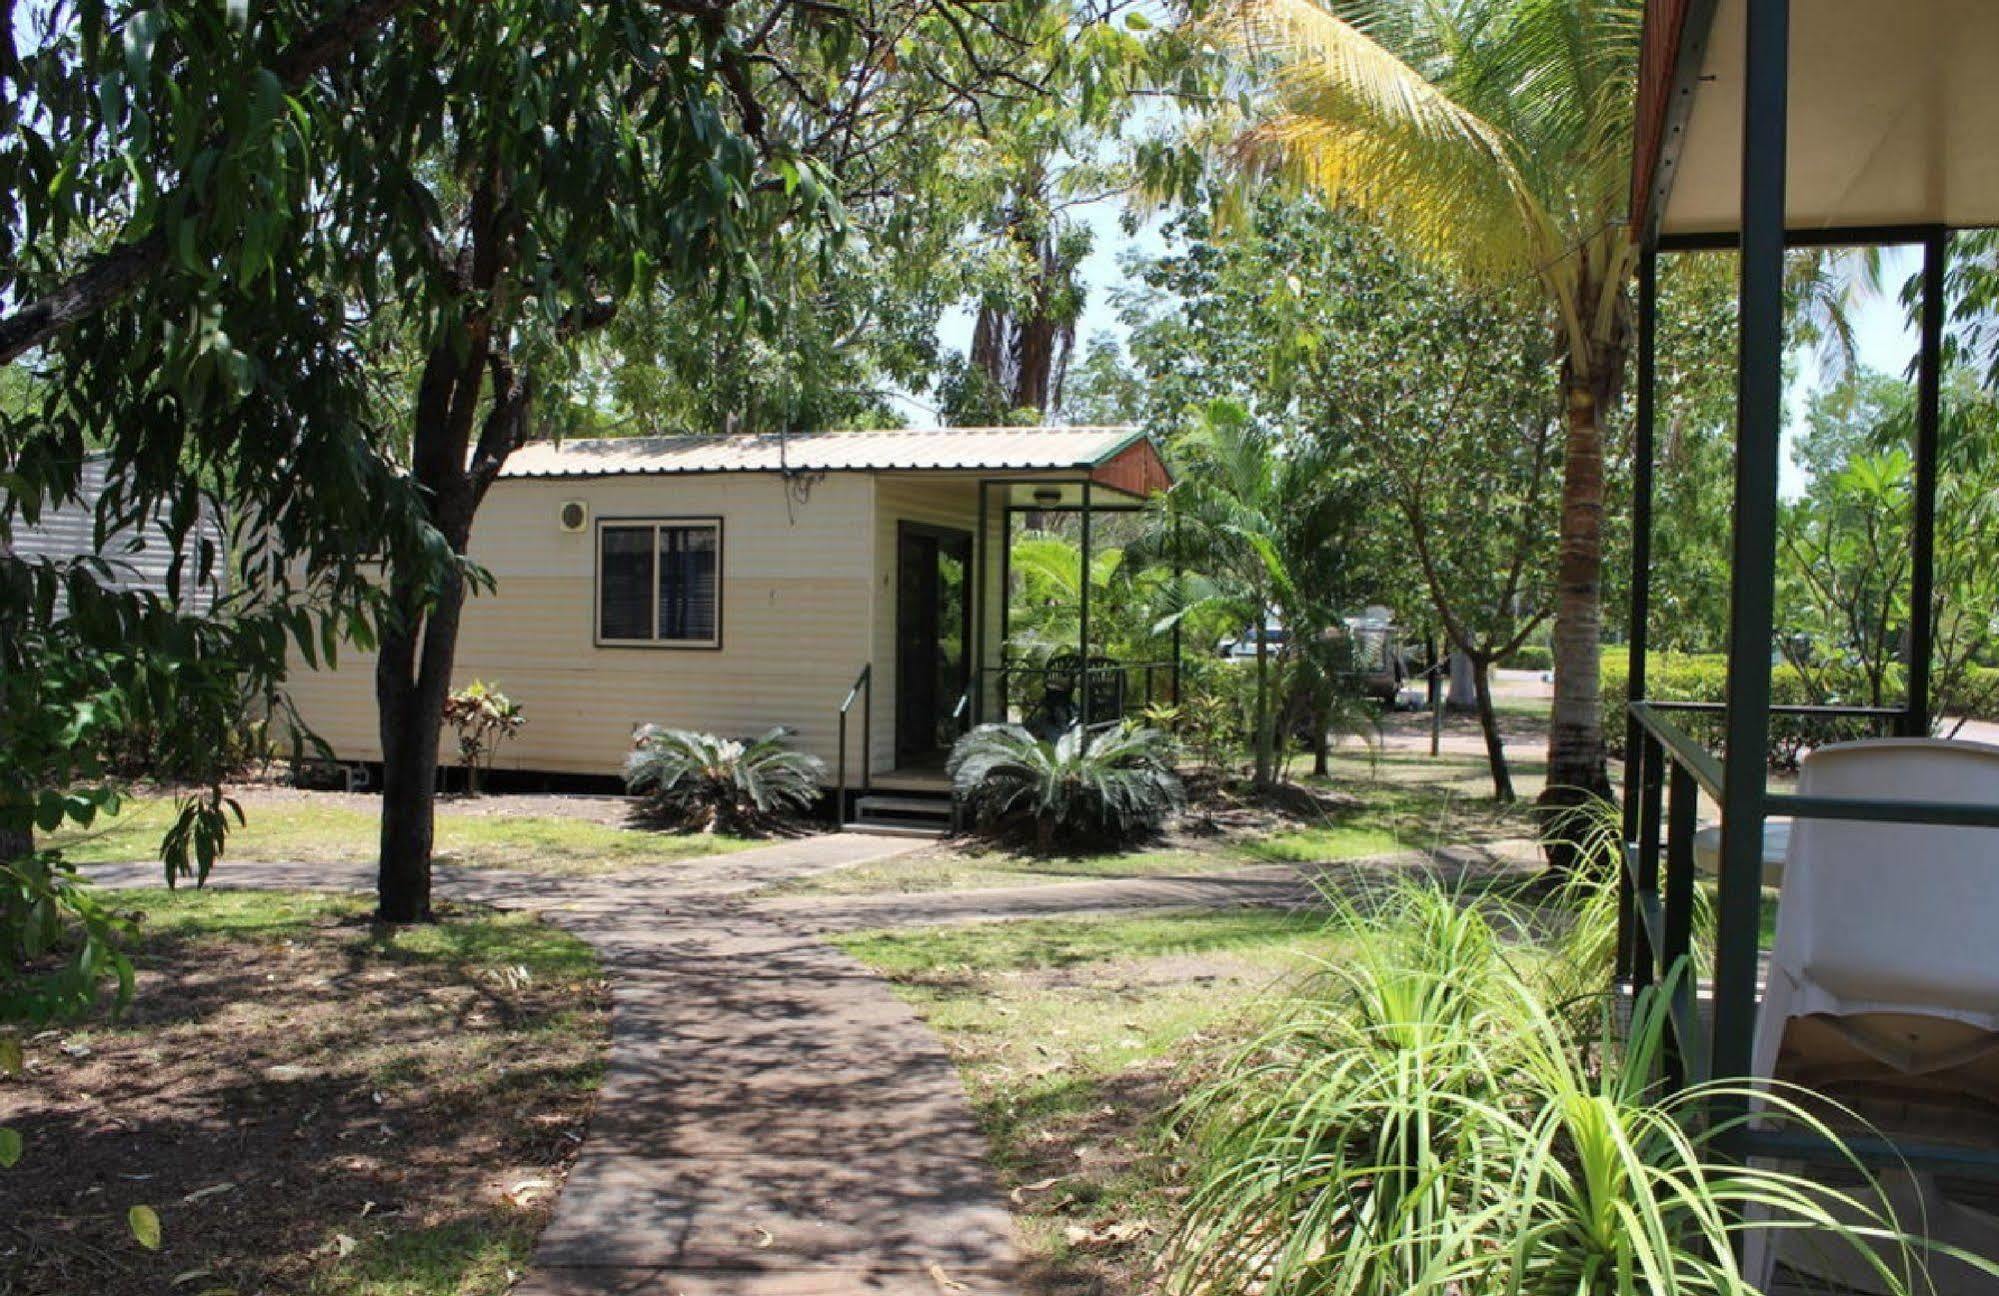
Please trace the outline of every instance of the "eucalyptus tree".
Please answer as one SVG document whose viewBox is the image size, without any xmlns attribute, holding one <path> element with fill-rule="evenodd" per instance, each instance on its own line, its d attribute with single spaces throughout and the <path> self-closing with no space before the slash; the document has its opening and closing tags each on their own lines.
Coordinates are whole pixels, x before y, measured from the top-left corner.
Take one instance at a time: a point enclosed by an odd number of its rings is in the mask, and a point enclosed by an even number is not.
<svg viewBox="0 0 1999 1296">
<path fill-rule="evenodd" d="M 475 5 L 357 0 L 326 15 L 316 6 L 60 0 L 36 10 L 3 64 L 9 130 L 0 143 L 0 182 L 15 199 L 0 215 L 0 356 L 37 365 L 51 392 L 35 416 L 7 421 L 7 469 L 32 501 L 72 496 L 82 449 L 103 444 L 113 463 L 113 511 L 163 499 L 183 519 L 197 487 L 220 493 L 238 518 L 239 566 L 263 616 L 310 663 L 348 637 L 373 647 L 385 769 L 379 912 L 390 921 L 428 918 L 433 776 L 463 599 L 485 579 L 466 556 L 477 508 L 509 456 L 562 401 L 586 351 L 625 312 L 652 308 L 660 292 L 697 305 L 696 326 L 722 331 L 771 314 L 766 266 L 829 259 L 842 230 L 840 170 L 904 138 L 952 133 L 976 118 L 978 96 L 1046 52 L 1049 6 L 1033 0 L 973 11 L 965 0 L 889 0 L 835 10 L 804 0 L 746 9 L 722 0 L 493 0 Z M 281 641 L 256 637 L 267 677 L 285 669 Z"/>
<path fill-rule="evenodd" d="M 1411 5 L 1398 0 L 1222 0 L 1213 25 L 1272 67 L 1270 111 L 1235 140 L 1235 156 L 1257 173 L 1283 175 L 1384 221 L 1411 250 L 1487 290 L 1524 284 L 1537 290 L 1554 333 L 1549 379 L 1564 419 L 1559 546 L 1553 624 L 1555 691 L 1549 742 L 1549 803 L 1609 792 L 1599 696 L 1606 432 L 1620 393 L 1632 317 L 1627 287 L 1637 251 L 1625 218 L 1636 55 L 1642 6 L 1635 0 L 1473 0 L 1459 5 Z"/>
</svg>

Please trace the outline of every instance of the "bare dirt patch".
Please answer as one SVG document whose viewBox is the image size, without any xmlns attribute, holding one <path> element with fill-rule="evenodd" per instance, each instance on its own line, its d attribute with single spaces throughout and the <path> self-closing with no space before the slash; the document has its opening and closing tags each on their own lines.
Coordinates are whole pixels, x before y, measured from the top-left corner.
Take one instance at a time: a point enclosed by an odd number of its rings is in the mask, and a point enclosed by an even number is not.
<svg viewBox="0 0 1999 1296">
<path fill-rule="evenodd" d="M 345 1292 L 385 1279 L 412 1293 L 504 1291 L 525 1259 L 581 1139 L 607 1046 L 607 994 L 589 959 L 537 924 L 458 910 L 438 932 L 386 939 L 355 917 L 356 902 L 317 898 L 312 906 L 271 917 L 251 908 L 232 909 L 224 930 L 155 932 L 138 952 L 139 993 L 116 1026 L 42 1033 L 28 1040 L 23 1077 L 0 1086 L 0 1121 L 22 1133 L 28 1153 L 3 1179 L 9 1206 L 0 1223 L 0 1290 L 12 1293 Z M 164 1226 L 160 1251 L 144 1252 L 127 1235 L 125 1214 L 134 1203 L 155 1207 Z"/>
</svg>

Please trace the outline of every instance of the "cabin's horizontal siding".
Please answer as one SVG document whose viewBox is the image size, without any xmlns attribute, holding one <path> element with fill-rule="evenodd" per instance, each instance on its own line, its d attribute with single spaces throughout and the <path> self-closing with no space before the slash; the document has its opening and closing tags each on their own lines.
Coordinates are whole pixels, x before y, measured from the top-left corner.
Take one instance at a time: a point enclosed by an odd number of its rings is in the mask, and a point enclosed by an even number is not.
<svg viewBox="0 0 1999 1296">
<path fill-rule="evenodd" d="M 800 745 L 832 763 L 837 705 L 867 653 L 871 582 L 875 574 L 873 483 L 863 475 L 830 475 L 805 487 L 770 474 L 574 481 L 503 480 L 491 491 L 476 524 L 471 554 L 496 577 L 497 589 L 471 600 L 465 612 L 454 684 L 486 679 L 522 705 L 528 721 L 518 737 L 502 745 L 496 765 L 507 768 L 602 774 L 618 771 L 637 725 L 655 723 L 741 736 L 782 724 L 798 730 Z M 593 637 L 596 523 L 606 518 L 721 517 L 721 649 L 597 646 Z M 290 691 L 303 716 L 343 760 L 378 760 L 380 753 L 372 695 L 373 658 L 349 651 L 335 672 L 297 670 Z M 559 529 L 558 510 L 569 499 L 588 504 L 592 525 L 573 535 Z"/>
</svg>

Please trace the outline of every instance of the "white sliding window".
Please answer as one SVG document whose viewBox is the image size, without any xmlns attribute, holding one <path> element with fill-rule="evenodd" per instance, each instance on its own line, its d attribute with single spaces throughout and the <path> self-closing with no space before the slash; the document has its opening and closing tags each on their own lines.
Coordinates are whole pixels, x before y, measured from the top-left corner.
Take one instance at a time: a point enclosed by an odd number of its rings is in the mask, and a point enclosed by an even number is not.
<svg viewBox="0 0 1999 1296">
<path fill-rule="evenodd" d="M 721 520 L 717 519 L 606 520 L 598 526 L 596 642 L 608 645 L 714 648 L 720 647 Z"/>
</svg>

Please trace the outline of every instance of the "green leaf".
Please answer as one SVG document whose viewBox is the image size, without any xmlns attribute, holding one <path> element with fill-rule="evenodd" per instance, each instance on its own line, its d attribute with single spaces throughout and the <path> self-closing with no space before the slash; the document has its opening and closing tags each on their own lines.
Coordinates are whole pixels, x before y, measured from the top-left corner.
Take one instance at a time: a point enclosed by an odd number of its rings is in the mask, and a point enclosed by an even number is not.
<svg viewBox="0 0 1999 1296">
<path fill-rule="evenodd" d="M 11 1168 L 19 1162 L 23 1153 L 23 1140 L 18 1131 L 7 1127 L 0 1127 L 0 1168 Z"/>
<path fill-rule="evenodd" d="M 18 1036 L 11 1033 L 0 1037 L 0 1076 L 19 1077 L 24 1067 L 23 1049 Z"/>
<path fill-rule="evenodd" d="M 147 1250 L 157 1250 L 161 1243 L 161 1225 L 156 1211 L 150 1206 L 139 1204 L 131 1207 L 127 1214 L 128 1226 L 135 1240 Z"/>
</svg>

